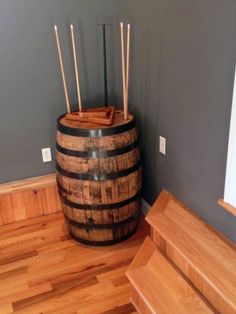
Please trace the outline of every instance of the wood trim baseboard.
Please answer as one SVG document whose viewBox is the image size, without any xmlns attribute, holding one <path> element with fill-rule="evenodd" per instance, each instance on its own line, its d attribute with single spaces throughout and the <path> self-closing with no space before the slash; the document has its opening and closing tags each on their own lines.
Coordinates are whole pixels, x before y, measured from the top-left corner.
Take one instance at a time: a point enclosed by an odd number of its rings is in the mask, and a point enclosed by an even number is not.
<svg viewBox="0 0 236 314">
<path fill-rule="evenodd" d="M 20 192 L 31 189 L 37 189 L 45 187 L 56 184 L 56 175 L 53 173 L 47 175 L 24 179 L 16 181 L 0 184 L 0 196 L 4 194 L 9 194 L 13 193 Z"/>
<path fill-rule="evenodd" d="M 218 201 L 218 205 L 220 206 L 230 213 L 234 216 L 236 216 L 236 208 L 223 200 L 224 199 L 219 199 Z"/>
<path fill-rule="evenodd" d="M 56 183 L 56 177 L 54 173 L 48 175 L 32 178 L 6 183 L 0 184 L 0 225 L 3 225 L 19 221 L 30 219 L 36 217 L 47 215 L 61 211 L 61 206 Z"/>
</svg>

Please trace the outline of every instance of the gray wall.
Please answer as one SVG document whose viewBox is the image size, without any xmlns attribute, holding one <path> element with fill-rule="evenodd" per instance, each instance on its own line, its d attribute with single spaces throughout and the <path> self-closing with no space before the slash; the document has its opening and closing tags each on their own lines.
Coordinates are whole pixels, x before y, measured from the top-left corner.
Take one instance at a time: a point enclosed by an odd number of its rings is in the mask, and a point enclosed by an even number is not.
<svg viewBox="0 0 236 314">
<path fill-rule="evenodd" d="M 154 201 L 161 188 L 166 188 L 182 200 L 202 217 L 236 242 L 236 219 L 221 208 L 217 206 L 217 200 L 223 196 L 228 138 L 236 51 L 236 0 L 206 0 L 117 0 L 117 7 L 122 18 L 131 22 L 133 26 L 133 46 L 132 57 L 131 94 L 130 101 L 138 115 L 142 137 L 142 143 L 144 155 L 145 173 L 144 197 L 150 204 Z M 159 134 L 167 138 L 167 156 L 161 156 L 158 151 L 158 140 Z"/>
<path fill-rule="evenodd" d="M 97 23 L 112 23 L 115 2 L 110 0 L 0 0 L 0 132 L 1 136 L 0 145 L 0 182 L 3 182 L 41 175 L 54 171 L 54 162 L 42 164 L 41 148 L 51 146 L 54 152 L 55 141 L 56 117 L 66 111 L 55 40 L 53 25 L 57 24 L 60 30 L 62 47 L 70 90 L 69 91 L 71 103 L 76 103 L 76 96 L 69 28 L 70 23 L 73 23 L 77 31 L 80 48 L 80 62 L 82 97 L 86 100 L 86 104 L 101 105 L 102 101 L 103 81 L 101 45 L 101 32 L 98 27 Z M 110 94 L 113 94 L 115 78 L 110 76 L 112 72 L 111 61 L 113 48 L 109 46 L 109 70 Z M 111 26 L 107 33 L 109 38 L 112 34 L 113 30 Z"/>
<path fill-rule="evenodd" d="M 76 97 L 68 29 L 71 22 L 81 30 L 79 34 L 82 93 L 87 105 L 102 104 L 102 63 L 100 35 L 97 24 L 102 22 L 113 23 L 110 30 L 109 63 L 110 100 L 117 104 L 116 94 L 120 96 L 120 60 L 117 55 L 119 51 L 119 37 L 117 22 L 121 19 L 131 22 L 133 27 L 131 78 L 131 107 L 137 114 L 141 134 L 145 166 L 144 197 L 151 204 L 162 188 L 168 189 L 192 208 L 203 218 L 236 241 L 235 218 L 217 206 L 217 199 L 223 196 L 226 160 L 236 47 L 236 0 L 177 0 L 79 0 L 0 0 L 0 125 L 0 183 L 40 175 L 54 171 L 54 163 L 43 164 L 41 160 L 41 148 L 51 146 L 54 150 L 56 123 L 56 116 L 65 111 L 65 104 L 57 57 L 53 28 L 55 23 L 60 27 L 67 74 L 69 81 L 71 102 L 76 104 Z M 161 156 L 158 152 L 158 140 L 159 134 L 167 138 L 167 156 Z"/>
</svg>

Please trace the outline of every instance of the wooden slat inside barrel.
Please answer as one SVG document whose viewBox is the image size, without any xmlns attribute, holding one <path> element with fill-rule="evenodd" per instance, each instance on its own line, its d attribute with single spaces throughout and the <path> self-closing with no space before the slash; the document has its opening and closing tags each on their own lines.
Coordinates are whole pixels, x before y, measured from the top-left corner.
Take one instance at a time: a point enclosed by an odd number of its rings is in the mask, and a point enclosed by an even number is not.
<svg viewBox="0 0 236 314">
<path fill-rule="evenodd" d="M 120 242 L 131 236 L 136 231 L 140 209 L 140 192 L 142 185 L 141 165 L 137 134 L 134 114 L 129 114 L 129 120 L 124 120 L 121 112 L 117 111 L 113 125 L 109 127 L 81 122 L 66 120 L 64 116 L 58 118 L 57 145 L 56 159 L 58 188 L 62 203 L 63 210 L 69 231 L 74 238 L 83 243 L 94 245 L 107 245 Z"/>
</svg>

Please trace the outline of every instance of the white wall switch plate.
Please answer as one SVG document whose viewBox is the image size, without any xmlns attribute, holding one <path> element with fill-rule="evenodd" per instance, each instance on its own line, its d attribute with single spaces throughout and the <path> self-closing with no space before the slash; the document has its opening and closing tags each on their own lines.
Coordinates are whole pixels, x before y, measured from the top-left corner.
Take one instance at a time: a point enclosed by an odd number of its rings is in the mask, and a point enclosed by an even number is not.
<svg viewBox="0 0 236 314">
<path fill-rule="evenodd" d="M 52 160 L 51 150 L 50 147 L 48 148 L 43 148 L 42 151 L 42 158 L 44 163 L 47 162 L 53 161 Z"/>
<path fill-rule="evenodd" d="M 161 136 L 159 138 L 159 152 L 163 154 L 164 155 L 166 155 L 166 138 L 165 138 Z"/>
</svg>

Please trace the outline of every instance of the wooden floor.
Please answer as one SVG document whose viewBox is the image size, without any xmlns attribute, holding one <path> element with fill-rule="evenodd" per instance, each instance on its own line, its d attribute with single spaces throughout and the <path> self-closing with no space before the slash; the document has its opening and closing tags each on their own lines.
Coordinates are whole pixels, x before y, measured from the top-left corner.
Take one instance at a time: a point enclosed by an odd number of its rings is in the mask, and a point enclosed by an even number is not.
<svg viewBox="0 0 236 314">
<path fill-rule="evenodd" d="M 29 314 L 33 313 L 94 314 L 100 313 L 113 314 L 123 314 L 136 313 L 129 300 L 131 287 L 125 276 L 126 269 L 138 250 L 145 237 L 149 232 L 149 228 L 142 218 L 138 231 L 133 237 L 122 243 L 113 246 L 100 248 L 84 246 L 69 238 L 61 214 L 53 214 L 53 215 L 37 218 L 0 227 L 0 313 L 20 313 Z"/>
</svg>

